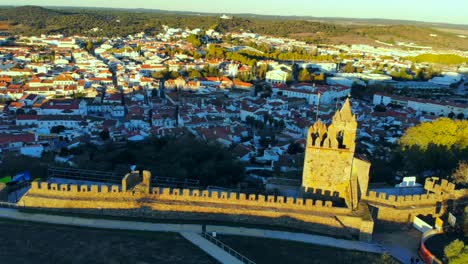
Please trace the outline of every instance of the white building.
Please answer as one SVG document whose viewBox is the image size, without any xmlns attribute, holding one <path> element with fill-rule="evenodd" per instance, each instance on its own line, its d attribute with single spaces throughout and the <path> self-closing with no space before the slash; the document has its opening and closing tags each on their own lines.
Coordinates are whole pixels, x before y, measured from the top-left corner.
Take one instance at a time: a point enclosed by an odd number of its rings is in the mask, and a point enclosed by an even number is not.
<svg viewBox="0 0 468 264">
<path fill-rule="evenodd" d="M 44 148 L 42 145 L 38 144 L 36 145 L 30 145 L 24 146 L 20 148 L 20 153 L 23 155 L 32 157 L 39 158 L 41 157 L 44 150 Z"/>
<path fill-rule="evenodd" d="M 280 69 L 276 69 L 274 70 L 268 71 L 266 74 L 266 81 L 272 84 L 285 84 L 287 80 L 289 73 Z"/>
<path fill-rule="evenodd" d="M 317 69 L 322 72 L 332 73 L 336 72 L 337 68 L 337 64 L 336 63 L 332 63 L 325 62 L 321 63 L 299 63 L 300 68 L 308 68 Z"/>
<path fill-rule="evenodd" d="M 390 81 L 392 80 L 392 77 L 387 75 L 382 74 L 366 73 L 336 73 L 335 76 L 338 77 L 346 78 L 352 80 L 359 80 L 368 81 L 369 84 L 374 84 L 379 82 Z"/>
<path fill-rule="evenodd" d="M 320 104 L 330 104 L 334 102 L 338 98 L 345 97 L 349 95 L 351 91 L 350 87 L 335 85 L 330 86 L 326 85 L 318 85 L 306 83 L 300 83 L 294 85 L 290 87 L 283 85 L 277 85 L 272 88 L 273 93 L 278 96 L 283 96 L 299 98 L 305 98 L 309 104 L 314 105 L 318 104 L 320 99 Z"/>
<path fill-rule="evenodd" d="M 428 114 L 432 114 L 436 116 L 441 116 L 439 115 L 447 116 L 451 113 L 457 115 L 461 113 L 466 117 L 468 116 L 468 105 L 452 102 L 448 102 L 434 101 L 425 99 L 421 99 L 405 97 L 401 96 L 384 94 L 380 93 L 375 93 L 373 99 L 373 104 L 376 105 L 381 104 L 385 105 L 392 104 L 413 109 L 420 113 L 420 114 L 424 112 Z"/>
<path fill-rule="evenodd" d="M 442 77 L 435 77 L 428 81 L 429 82 L 440 85 L 448 86 L 454 83 L 455 83 L 459 82 L 462 78 L 462 75 L 458 73 L 452 72 L 444 72 Z"/>
<path fill-rule="evenodd" d="M 231 63 L 228 66 L 228 76 L 235 77 L 239 74 L 238 73 L 239 65 L 234 63 L 235 64 Z"/>
</svg>

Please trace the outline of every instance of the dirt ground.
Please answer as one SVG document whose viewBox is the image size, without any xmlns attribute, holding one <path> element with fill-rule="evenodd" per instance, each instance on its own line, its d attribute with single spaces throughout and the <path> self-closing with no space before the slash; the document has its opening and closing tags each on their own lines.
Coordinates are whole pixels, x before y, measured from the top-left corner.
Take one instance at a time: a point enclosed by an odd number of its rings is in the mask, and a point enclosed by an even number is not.
<svg viewBox="0 0 468 264">
<path fill-rule="evenodd" d="M 70 227 L 40 224 L 25 222 L 0 221 L 0 263 L 105 263 L 136 263 L 140 264 L 149 263 L 197 263 L 206 264 L 218 262 L 176 233 L 135 232 Z"/>
</svg>

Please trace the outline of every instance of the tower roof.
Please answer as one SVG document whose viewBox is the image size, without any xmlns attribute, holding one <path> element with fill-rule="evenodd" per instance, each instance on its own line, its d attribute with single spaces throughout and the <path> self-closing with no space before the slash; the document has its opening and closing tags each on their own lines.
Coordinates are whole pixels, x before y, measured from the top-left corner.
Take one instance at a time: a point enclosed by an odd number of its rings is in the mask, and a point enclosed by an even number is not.
<svg viewBox="0 0 468 264">
<path fill-rule="evenodd" d="M 349 98 L 347 98 L 342 107 L 340 111 L 342 121 L 350 121 L 354 119 L 355 119 L 354 116 L 352 112 L 351 106 Z"/>
</svg>

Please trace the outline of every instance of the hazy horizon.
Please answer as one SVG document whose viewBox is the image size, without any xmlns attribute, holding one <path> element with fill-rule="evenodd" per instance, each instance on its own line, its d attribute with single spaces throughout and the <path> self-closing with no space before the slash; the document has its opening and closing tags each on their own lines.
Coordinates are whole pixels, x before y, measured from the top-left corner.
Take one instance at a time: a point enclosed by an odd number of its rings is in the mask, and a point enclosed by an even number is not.
<svg viewBox="0 0 468 264">
<path fill-rule="evenodd" d="M 443 2 L 432 0 L 396 0 L 383 4 L 379 1 L 367 0 L 351 0 L 347 1 L 331 0 L 324 2 L 316 2 L 304 0 L 291 0 L 287 2 L 274 2 L 266 0 L 238 0 L 234 2 L 223 2 L 211 0 L 186 1 L 167 1 L 157 0 L 149 1 L 139 0 L 129 1 L 119 0 L 107 1 L 85 0 L 49 0 L 45 5 L 43 1 L 35 0 L 22 0 L 10 1 L 0 0 L 0 5 L 20 6 L 25 5 L 34 5 L 46 7 L 54 6 L 73 7 L 122 8 L 133 9 L 139 8 L 168 10 L 169 11 L 184 11 L 214 13 L 227 13 L 231 14 L 240 13 L 248 13 L 262 15 L 297 16 L 303 16 L 331 18 L 381 19 L 406 20 L 436 23 L 468 24 L 468 17 L 464 13 L 468 8 L 468 0 L 447 0 Z M 453 12 L 457 9 L 461 12 Z"/>
</svg>

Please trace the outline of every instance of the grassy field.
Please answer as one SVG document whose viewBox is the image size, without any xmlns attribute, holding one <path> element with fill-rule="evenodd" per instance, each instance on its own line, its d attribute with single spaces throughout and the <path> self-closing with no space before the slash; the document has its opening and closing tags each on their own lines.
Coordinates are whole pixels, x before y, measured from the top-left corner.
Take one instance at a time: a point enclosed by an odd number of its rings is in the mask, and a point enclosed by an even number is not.
<svg viewBox="0 0 468 264">
<path fill-rule="evenodd" d="M 0 263 L 123 263 L 207 263 L 217 263 L 216 261 L 179 235 L 174 233 L 165 233 L 120 231 L 58 226 L 25 222 L 0 221 L 0 231 L 1 235 L 0 250 Z"/>
<path fill-rule="evenodd" d="M 347 263 L 363 263 L 386 264 L 395 264 L 399 263 L 387 255 L 382 255 L 353 251 L 313 245 L 297 242 L 271 239 L 233 236 L 218 235 L 217 238 L 232 248 L 258 264 L 284 263 L 307 264 L 319 264 L 328 263 L 332 264 Z"/>
</svg>

